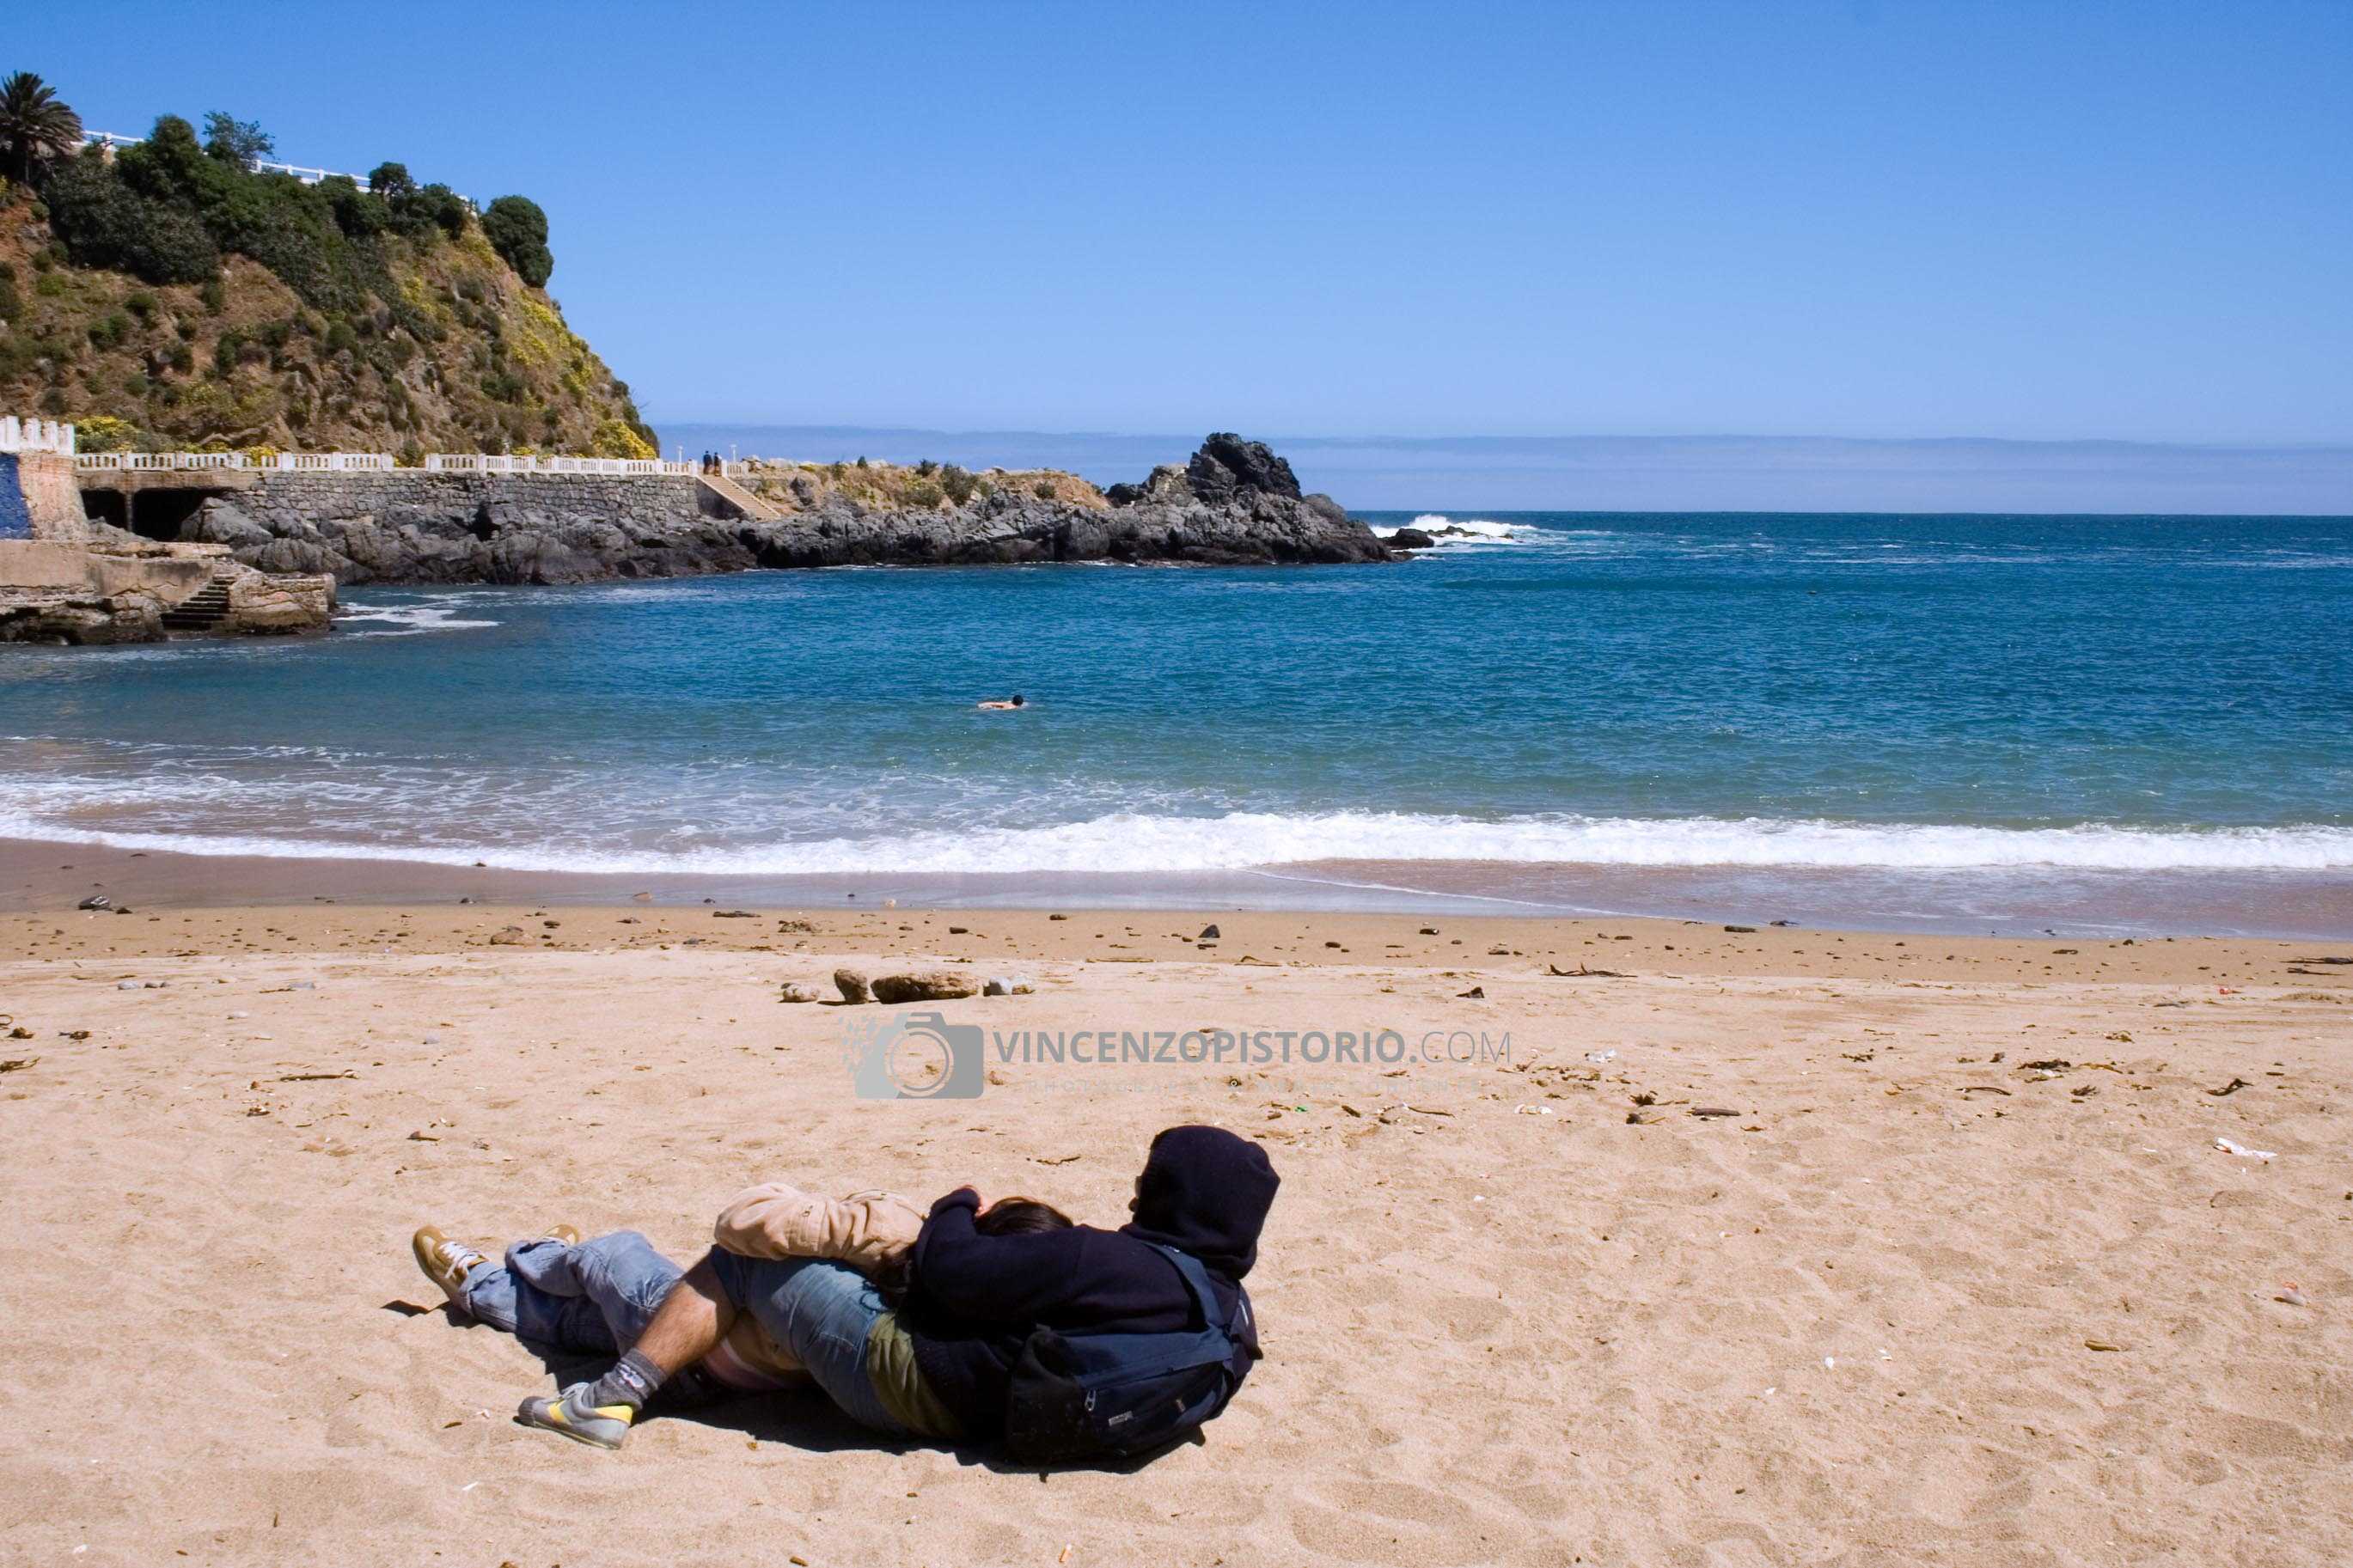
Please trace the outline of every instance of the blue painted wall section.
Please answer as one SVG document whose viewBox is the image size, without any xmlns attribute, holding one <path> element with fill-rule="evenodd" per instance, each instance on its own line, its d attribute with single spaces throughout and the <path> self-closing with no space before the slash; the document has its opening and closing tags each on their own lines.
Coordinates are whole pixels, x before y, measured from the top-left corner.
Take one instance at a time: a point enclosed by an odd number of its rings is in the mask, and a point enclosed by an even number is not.
<svg viewBox="0 0 2353 1568">
<path fill-rule="evenodd" d="M 0 539 L 23 539 L 31 537 L 30 513 L 20 485 L 18 459 L 15 454 L 0 453 Z"/>
</svg>

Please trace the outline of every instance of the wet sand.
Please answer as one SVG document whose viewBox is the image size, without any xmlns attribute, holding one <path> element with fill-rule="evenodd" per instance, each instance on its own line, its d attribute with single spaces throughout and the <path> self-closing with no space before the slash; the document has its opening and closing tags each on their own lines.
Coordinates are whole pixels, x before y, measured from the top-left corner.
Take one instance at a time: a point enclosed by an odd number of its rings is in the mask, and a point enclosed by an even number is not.
<svg viewBox="0 0 2353 1568">
<path fill-rule="evenodd" d="M 718 902 L 823 908 L 1097 909 L 1292 911 L 1678 920 L 1764 925 L 1775 921 L 1853 931 L 2151 938 L 2200 933 L 2353 942 L 2353 877 L 2313 872 L 1931 872 L 1865 868 L 1555 866 L 1431 862 L 1335 862 L 1206 873 L 749 876 L 550 871 L 391 858 L 219 856 L 0 837 L 0 911 L 47 908 L 103 892 L 120 901 L 217 907 L 332 901 L 400 904 L 508 901 L 617 904 L 642 894 L 657 904 Z"/>
</svg>

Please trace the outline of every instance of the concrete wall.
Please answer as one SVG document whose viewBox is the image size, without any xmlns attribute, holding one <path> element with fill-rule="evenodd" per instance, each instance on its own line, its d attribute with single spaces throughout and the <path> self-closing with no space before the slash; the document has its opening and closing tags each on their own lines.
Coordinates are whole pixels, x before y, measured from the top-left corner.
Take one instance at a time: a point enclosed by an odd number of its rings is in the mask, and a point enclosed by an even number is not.
<svg viewBox="0 0 2353 1568">
<path fill-rule="evenodd" d="M 177 604 L 204 586 L 222 563 L 223 552 L 201 554 L 111 555 L 95 553 L 78 544 L 66 542 L 13 539 L 0 541 L 0 588 L 50 589 L 84 593 L 99 598 L 132 590 L 150 594 L 167 605 Z"/>
<path fill-rule="evenodd" d="M 79 541 L 90 536 L 71 456 L 42 452 L 24 452 L 0 457 L 0 537 L 24 537 L 57 541 Z M 23 511 L 23 533 L 11 533 L 11 497 Z"/>
</svg>

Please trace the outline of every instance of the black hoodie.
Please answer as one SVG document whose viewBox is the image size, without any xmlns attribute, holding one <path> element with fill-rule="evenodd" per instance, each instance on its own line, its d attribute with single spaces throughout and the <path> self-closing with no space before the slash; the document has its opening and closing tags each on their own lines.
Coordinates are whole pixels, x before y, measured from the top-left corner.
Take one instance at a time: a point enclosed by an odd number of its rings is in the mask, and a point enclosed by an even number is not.
<svg viewBox="0 0 2353 1568">
<path fill-rule="evenodd" d="M 1262 1149 L 1232 1134 L 1206 1125 L 1165 1130 L 1155 1139 L 1128 1225 L 1115 1233 L 1087 1226 L 1004 1237 L 981 1237 L 973 1226 L 979 1199 L 967 1188 L 938 1199 L 914 1246 L 912 1289 L 901 1313 L 924 1380 L 976 1441 L 995 1436 L 1003 1426 L 1009 1374 L 1029 1333 L 1037 1327 L 1134 1331 L 1176 1331 L 1198 1326 L 1184 1279 L 1155 1243 L 1188 1252 L 1205 1266 L 1222 1313 L 1231 1314 L 1280 1181 Z M 1259 1354 L 1255 1322 L 1246 1312 L 1234 1368 L 1238 1379 Z"/>
</svg>

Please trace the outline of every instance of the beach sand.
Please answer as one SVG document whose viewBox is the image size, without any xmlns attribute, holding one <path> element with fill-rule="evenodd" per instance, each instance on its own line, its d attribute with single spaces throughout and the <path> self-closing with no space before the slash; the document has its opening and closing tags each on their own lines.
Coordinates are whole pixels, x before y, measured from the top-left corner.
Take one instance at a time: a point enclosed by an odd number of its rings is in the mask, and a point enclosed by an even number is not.
<svg viewBox="0 0 2353 1568">
<path fill-rule="evenodd" d="M 185 907 L 167 900 L 128 913 L 1 914 L 0 1038 L 0 1556 L 12 1563 L 2327 1563 L 2353 1557 L 2353 973 L 2345 946 L 2243 941 L 1999 941 L 1641 922 L 1228 913 L 1205 949 L 1199 913 L 721 910 L 699 905 Z M 749 1181 L 1031 1194 L 1110 1224 L 1156 1128 L 1196 1120 L 1262 1140 L 1284 1180 L 1251 1283 L 1268 1354 L 1226 1415 L 1138 1475 L 1019 1473 L 976 1454 L 875 1444 L 807 1394 L 649 1421 L 613 1456 L 513 1426 L 515 1400 L 554 1385 L 539 1357 L 510 1337 L 450 1321 L 406 1245 L 422 1221 L 490 1242 L 568 1220 L 591 1232 L 631 1226 L 687 1258 L 725 1197 Z M 1398 1030 L 1413 1061 L 1089 1065 L 998 1059 L 976 1100 L 859 1100 L 843 1063 L 843 1028 L 885 1011 L 779 1004 L 779 983 L 964 963 L 1035 980 L 1036 994 L 940 1004 L 946 1019 L 998 1030 Z M 1509 1035 L 1509 1059 L 1418 1059 L 1427 1032 Z"/>
</svg>

